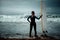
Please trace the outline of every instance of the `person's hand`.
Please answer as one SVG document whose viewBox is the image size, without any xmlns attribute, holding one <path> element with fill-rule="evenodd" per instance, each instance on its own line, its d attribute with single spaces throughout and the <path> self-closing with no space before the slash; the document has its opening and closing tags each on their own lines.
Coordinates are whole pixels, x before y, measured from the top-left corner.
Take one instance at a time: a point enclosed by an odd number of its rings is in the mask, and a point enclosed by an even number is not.
<svg viewBox="0 0 60 40">
<path fill-rule="evenodd" d="M 43 15 L 39 16 L 42 18 Z"/>
</svg>

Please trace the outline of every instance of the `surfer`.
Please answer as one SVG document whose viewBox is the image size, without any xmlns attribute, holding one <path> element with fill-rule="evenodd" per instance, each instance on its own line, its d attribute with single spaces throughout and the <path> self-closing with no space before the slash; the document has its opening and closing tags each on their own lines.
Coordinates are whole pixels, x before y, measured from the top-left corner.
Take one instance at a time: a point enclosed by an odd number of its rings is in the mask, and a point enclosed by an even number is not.
<svg viewBox="0 0 60 40">
<path fill-rule="evenodd" d="M 34 11 L 31 12 L 32 15 L 29 16 L 27 19 L 30 24 L 30 32 L 29 32 L 29 37 L 31 37 L 32 28 L 34 27 L 34 31 L 35 31 L 35 37 L 39 37 L 37 36 L 37 31 L 36 31 L 36 22 L 35 22 L 35 18 L 38 19 L 42 18 L 42 15 L 39 18 L 35 16 L 35 12 Z M 29 19 L 31 19 L 29 20 Z M 31 21 L 30 21 L 31 20 Z"/>
</svg>

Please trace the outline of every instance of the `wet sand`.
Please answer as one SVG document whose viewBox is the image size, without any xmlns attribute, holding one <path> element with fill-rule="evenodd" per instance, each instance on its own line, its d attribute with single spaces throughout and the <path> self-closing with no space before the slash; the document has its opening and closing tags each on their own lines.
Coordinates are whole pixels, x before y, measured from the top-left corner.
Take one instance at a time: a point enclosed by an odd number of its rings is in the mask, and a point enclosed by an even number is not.
<svg viewBox="0 0 60 40">
<path fill-rule="evenodd" d="M 43 36 L 39 37 L 35 37 L 23 38 L 0 38 L 0 40 L 60 40 L 60 39 L 57 39 L 53 37 L 49 36 Z"/>
</svg>

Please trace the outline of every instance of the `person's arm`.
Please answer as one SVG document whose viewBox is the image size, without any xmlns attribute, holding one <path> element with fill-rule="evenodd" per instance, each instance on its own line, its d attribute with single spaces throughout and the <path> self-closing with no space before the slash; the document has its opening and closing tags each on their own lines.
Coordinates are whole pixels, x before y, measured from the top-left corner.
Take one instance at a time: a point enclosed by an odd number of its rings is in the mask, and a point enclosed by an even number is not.
<svg viewBox="0 0 60 40">
<path fill-rule="evenodd" d="M 30 16 L 27 18 L 28 23 L 29 22 L 31 22 L 29 20 Z"/>
<path fill-rule="evenodd" d="M 35 16 L 36 19 L 38 19 L 42 18 L 42 14 L 39 18 Z"/>
</svg>

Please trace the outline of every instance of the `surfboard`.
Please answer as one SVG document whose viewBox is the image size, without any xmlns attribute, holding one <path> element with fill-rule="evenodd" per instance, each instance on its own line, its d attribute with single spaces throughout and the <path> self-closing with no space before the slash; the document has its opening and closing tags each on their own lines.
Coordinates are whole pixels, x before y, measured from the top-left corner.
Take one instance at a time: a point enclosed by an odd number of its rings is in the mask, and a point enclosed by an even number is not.
<svg viewBox="0 0 60 40">
<path fill-rule="evenodd" d="M 47 24 L 47 20 L 46 13 L 46 5 L 44 1 L 42 0 L 40 2 L 40 15 L 43 15 L 41 19 L 41 23 L 42 31 L 43 33 L 47 32 L 45 28 L 46 28 Z"/>
</svg>

